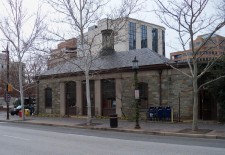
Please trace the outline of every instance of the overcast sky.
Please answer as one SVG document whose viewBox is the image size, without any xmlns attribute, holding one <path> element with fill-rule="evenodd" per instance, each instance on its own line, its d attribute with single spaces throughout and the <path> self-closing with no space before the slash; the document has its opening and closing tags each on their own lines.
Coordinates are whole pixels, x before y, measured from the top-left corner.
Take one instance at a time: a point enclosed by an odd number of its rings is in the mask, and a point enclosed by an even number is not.
<svg viewBox="0 0 225 155">
<path fill-rule="evenodd" d="M 177 51 L 182 50 L 182 48 L 177 40 L 177 36 L 175 32 L 163 25 L 154 13 L 155 12 L 148 12 L 155 7 L 152 0 L 148 0 L 145 4 L 144 6 L 146 7 L 143 11 L 131 16 L 131 17 L 151 23 L 163 26 L 166 28 L 166 37 L 165 35 L 166 41 L 166 57 L 170 58 L 169 57 L 169 53 Z M 29 13 L 37 9 L 38 3 L 41 3 L 42 0 L 24 0 L 25 8 L 27 8 Z M 213 4 L 211 4 L 207 9 L 206 11 L 210 13 L 211 12 L 213 11 Z M 46 6 L 43 6 L 43 10 L 44 10 L 43 14 L 47 12 L 51 9 L 50 8 Z M 225 36 L 225 28 L 223 28 L 218 34 Z M 112 5 L 114 5 L 118 4 L 118 0 L 113 0 Z M 0 6 L 0 10 L 1 8 L 3 6 Z M 173 48 L 169 47 L 171 46 L 175 48 Z M 4 0 L 0 0 L 1 1 L 6 1 Z"/>
</svg>

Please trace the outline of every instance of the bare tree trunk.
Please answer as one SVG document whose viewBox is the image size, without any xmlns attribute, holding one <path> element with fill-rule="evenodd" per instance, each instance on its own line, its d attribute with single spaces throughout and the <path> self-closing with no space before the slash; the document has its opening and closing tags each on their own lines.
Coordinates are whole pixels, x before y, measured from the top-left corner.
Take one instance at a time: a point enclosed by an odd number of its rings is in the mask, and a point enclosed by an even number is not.
<svg viewBox="0 0 225 155">
<path fill-rule="evenodd" d="M 89 78 L 90 80 L 89 73 L 88 71 L 85 72 L 86 82 L 86 93 L 87 107 L 87 125 L 91 125 L 92 121 L 91 116 L 91 107 L 90 92 L 90 85 Z"/>
<path fill-rule="evenodd" d="M 22 116 L 22 120 L 25 120 L 24 109 L 24 101 L 23 86 L 23 75 L 22 77 L 23 71 L 23 66 L 21 61 L 20 59 L 19 66 L 19 81 L 20 93 L 20 97 L 22 109 L 21 110 Z"/>
<path fill-rule="evenodd" d="M 198 122 L 197 124 L 198 120 L 198 87 L 197 80 L 198 82 L 197 75 L 197 64 L 196 62 L 192 62 L 194 63 L 194 69 L 193 67 L 194 72 L 193 83 L 192 82 L 193 86 L 193 103 L 194 101 L 193 106 L 193 114 L 192 129 L 193 131 L 197 131 L 198 129 L 198 124 L 197 126 Z"/>
</svg>

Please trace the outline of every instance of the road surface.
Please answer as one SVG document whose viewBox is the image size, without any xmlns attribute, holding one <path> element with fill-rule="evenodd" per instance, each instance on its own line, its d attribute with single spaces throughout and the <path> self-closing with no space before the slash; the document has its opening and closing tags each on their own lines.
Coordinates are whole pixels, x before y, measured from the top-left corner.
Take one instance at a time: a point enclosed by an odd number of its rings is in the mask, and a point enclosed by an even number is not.
<svg viewBox="0 0 225 155">
<path fill-rule="evenodd" d="M 220 155 L 225 154 L 225 140 L 212 139 L 190 138 L 166 136 L 158 136 L 139 134 L 119 132 L 101 131 L 82 129 L 59 127 L 35 125 L 24 124 L 4 122 L 0 122 L 0 154 L 5 155 L 76 155 L 153 155 L 157 154 L 176 155 L 196 155 L 194 154 L 202 155 Z"/>
</svg>

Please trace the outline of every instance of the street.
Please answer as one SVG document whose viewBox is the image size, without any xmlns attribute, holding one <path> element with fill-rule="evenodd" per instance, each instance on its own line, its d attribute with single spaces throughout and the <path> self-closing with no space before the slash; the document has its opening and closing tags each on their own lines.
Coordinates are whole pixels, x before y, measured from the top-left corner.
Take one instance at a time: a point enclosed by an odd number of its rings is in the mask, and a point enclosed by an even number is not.
<svg viewBox="0 0 225 155">
<path fill-rule="evenodd" d="M 35 125 L 5 122 L 0 122 L 0 154 L 9 155 L 27 155 L 25 154 L 34 155 L 63 155 L 67 154 L 88 155 L 116 155 L 120 154 L 124 155 L 167 154 L 173 155 L 190 154 L 218 155 L 225 154 L 225 140 L 193 138 L 157 136 L 121 132 L 101 131 L 82 129 L 59 127 Z"/>
</svg>

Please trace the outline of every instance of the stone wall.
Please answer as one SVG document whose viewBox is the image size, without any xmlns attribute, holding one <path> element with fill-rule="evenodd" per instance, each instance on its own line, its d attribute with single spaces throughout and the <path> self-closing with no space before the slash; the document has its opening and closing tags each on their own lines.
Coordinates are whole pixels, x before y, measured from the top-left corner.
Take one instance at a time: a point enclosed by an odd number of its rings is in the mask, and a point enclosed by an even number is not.
<svg viewBox="0 0 225 155">
<path fill-rule="evenodd" d="M 162 73 L 161 80 L 162 84 L 161 85 L 161 94 L 162 102 L 161 106 L 169 106 L 173 108 L 174 116 L 175 119 L 178 119 L 179 109 L 180 107 L 180 113 L 181 119 L 190 119 L 192 116 L 192 83 L 190 79 L 182 74 L 178 72 L 169 70 L 164 70 Z M 159 79 L 159 72 L 157 71 L 152 71 L 150 72 L 143 72 L 138 74 L 138 78 L 139 82 L 144 82 L 148 84 L 148 107 L 153 106 L 160 106 Z M 124 109 L 125 115 L 130 115 L 130 111 L 132 111 L 133 113 L 132 107 L 134 107 L 134 84 L 133 77 L 129 77 L 131 78 L 127 78 L 123 79 L 123 89 L 122 94 L 123 98 L 122 103 Z M 179 93 L 180 95 L 180 102 L 179 99 Z"/>
<path fill-rule="evenodd" d="M 44 80 L 39 83 L 39 113 L 55 114 L 59 114 L 60 112 L 60 84 L 55 80 Z M 52 89 L 52 108 L 48 107 L 46 109 L 45 104 L 45 88 L 47 88 L 48 87 Z"/>
<path fill-rule="evenodd" d="M 180 111 L 181 119 L 188 119 L 192 118 L 192 83 L 190 79 L 186 76 L 174 70 L 167 69 L 162 71 L 161 80 L 161 106 L 172 106 L 174 113 L 174 118 L 177 119 L 178 114 L 180 105 Z M 61 103 L 64 99 L 60 99 L 60 83 L 64 83 L 68 81 L 80 81 L 84 80 L 84 76 L 77 76 L 75 77 L 59 78 L 55 79 L 53 78 L 46 80 L 41 80 L 39 87 L 39 109 L 40 113 L 60 114 L 60 105 L 61 106 L 66 106 Z M 117 113 L 121 116 L 124 114 L 133 117 L 134 109 L 134 73 L 132 72 L 128 72 L 124 73 L 118 73 L 104 74 L 93 76 L 93 80 L 98 80 L 110 78 L 120 79 L 122 83 L 116 86 L 121 88 L 116 88 L 118 97 L 120 95 L 122 105 L 120 104 L 116 104 L 121 107 L 117 107 Z M 159 75 L 160 75 L 158 70 L 154 70 L 152 71 L 139 71 L 138 76 L 139 82 L 144 82 L 148 84 L 148 107 L 153 106 L 160 106 L 159 79 Z M 53 92 L 53 100 L 52 109 L 45 109 L 45 93 L 44 89 L 48 87 L 52 88 Z M 99 98 L 97 100 L 101 102 L 101 95 L 99 95 L 99 92 L 95 92 L 95 98 Z M 96 111 L 100 114 L 101 108 L 101 103 L 98 103 Z M 94 88 L 97 90 L 101 90 L 99 84 L 94 86 L 99 88 Z M 121 108 L 122 106 L 122 112 L 118 112 Z M 180 103 L 179 102 L 179 93 L 180 95 Z M 82 107 L 82 103 L 78 104 Z M 61 107 L 61 112 L 63 108 Z M 79 102 L 83 102 L 81 100 Z M 83 108 L 79 107 L 77 108 Z"/>
</svg>

